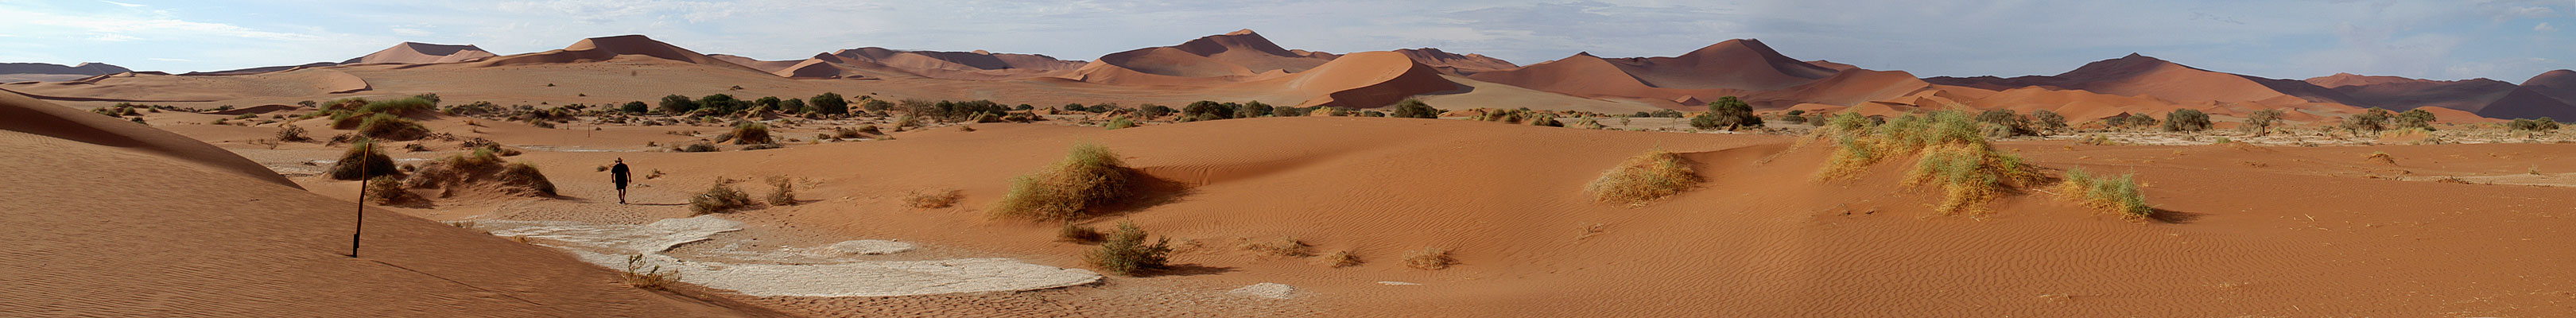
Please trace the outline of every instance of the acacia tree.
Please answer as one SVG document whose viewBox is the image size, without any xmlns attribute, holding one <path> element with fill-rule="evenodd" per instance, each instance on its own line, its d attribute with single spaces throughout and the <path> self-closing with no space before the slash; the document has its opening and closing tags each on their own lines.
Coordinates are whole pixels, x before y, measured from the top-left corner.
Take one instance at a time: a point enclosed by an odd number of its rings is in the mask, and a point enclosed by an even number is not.
<svg viewBox="0 0 2576 318">
<path fill-rule="evenodd" d="M 1750 106 L 1735 96 L 1725 96 L 1706 104 L 1709 109 L 1707 113 L 1692 119 L 1691 123 L 1695 128 L 1704 129 L 1721 129 L 1734 130 L 1742 128 L 1756 128 L 1764 126 L 1763 121 L 1754 114 Z"/>
</svg>

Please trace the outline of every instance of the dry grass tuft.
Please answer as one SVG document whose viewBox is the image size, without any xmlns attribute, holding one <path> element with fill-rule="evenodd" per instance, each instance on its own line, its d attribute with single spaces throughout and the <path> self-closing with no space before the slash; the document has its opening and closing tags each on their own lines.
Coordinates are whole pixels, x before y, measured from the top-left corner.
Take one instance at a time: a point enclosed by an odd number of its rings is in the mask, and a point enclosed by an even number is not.
<svg viewBox="0 0 2576 318">
<path fill-rule="evenodd" d="M 381 176 L 401 176 L 398 166 L 377 146 L 377 142 L 371 139 L 359 138 L 345 151 L 340 159 L 327 168 L 326 173 L 334 180 L 363 180 Z"/>
<path fill-rule="evenodd" d="M 707 190 L 692 197 L 689 206 L 694 215 L 698 215 L 730 212 L 735 210 L 747 208 L 755 204 L 749 195 L 732 187 L 731 180 L 721 179 Z"/>
<path fill-rule="evenodd" d="M 944 208 L 952 206 L 963 199 L 960 190 L 937 190 L 935 191 L 913 191 L 908 193 L 904 199 L 907 206 L 926 209 L 935 208 Z"/>
<path fill-rule="evenodd" d="M 1092 216 L 1105 207 L 1131 198 L 1136 193 L 1133 189 L 1137 182 L 1131 172 L 1114 153 L 1099 145 L 1081 144 L 1073 147 L 1066 159 L 1046 169 L 1016 178 L 1011 188 L 993 212 L 996 216 L 1037 220 L 1074 220 Z"/>
<path fill-rule="evenodd" d="M 1057 233 L 1057 240 L 1065 242 L 1070 242 L 1080 244 L 1093 244 L 1101 242 L 1105 239 L 1105 234 L 1093 228 L 1068 221 L 1062 225 Z"/>
<path fill-rule="evenodd" d="M 1588 185 L 1586 190 L 1594 194 L 1597 201 L 1627 204 L 1631 206 L 1642 206 L 1652 201 L 1680 193 L 1697 185 L 1701 180 L 1690 166 L 1688 161 L 1672 153 L 1659 149 L 1654 149 L 1625 161 L 1618 166 L 1603 173 L 1601 177 Z"/>
<path fill-rule="evenodd" d="M 631 255 L 626 262 L 626 270 L 622 273 L 625 283 L 633 287 L 645 289 L 660 290 L 666 288 L 671 284 L 679 281 L 681 275 L 675 271 L 663 271 L 658 264 L 646 269 L 642 259 L 643 255 Z"/>
<path fill-rule="evenodd" d="M 1166 268 L 1169 254 L 1173 251 L 1168 237 L 1148 243 L 1149 234 L 1130 223 L 1121 223 L 1099 247 L 1085 257 L 1086 261 L 1096 267 L 1112 273 L 1131 276 Z"/>
<path fill-rule="evenodd" d="M 775 206 L 784 206 L 796 204 L 793 180 L 790 178 L 782 176 L 774 176 L 766 179 L 767 183 L 774 188 L 766 197 L 765 203 Z"/>
<path fill-rule="evenodd" d="M 1983 204 L 2001 196 L 2006 189 L 2036 182 L 2039 178 L 2019 156 L 1997 150 L 1990 145 L 1981 131 L 1980 124 L 1962 111 L 1938 111 L 1923 115 L 1909 114 L 1877 125 L 1855 113 L 1838 114 L 1811 135 L 1810 140 L 1832 140 L 1837 147 L 1830 161 L 1814 176 L 1821 180 L 1854 179 L 1869 167 L 1890 159 L 1909 156 L 1917 159 L 1904 181 L 1908 186 L 1937 186 L 1945 195 L 1944 200 L 1934 206 L 1936 212 L 1945 215 L 1966 214 L 1979 215 L 1990 212 Z"/>
<path fill-rule="evenodd" d="M 1450 252 L 1444 249 L 1433 247 L 1427 247 L 1424 249 L 1411 252 L 1404 257 L 1406 266 L 1417 269 L 1428 270 L 1439 270 L 1458 264 Z"/>
<path fill-rule="evenodd" d="M 1305 257 L 1314 255 L 1312 246 L 1296 238 L 1284 236 L 1274 240 L 1252 241 L 1248 240 L 1239 245 L 1240 249 L 1251 251 L 1259 255 L 1277 257 Z"/>
<path fill-rule="evenodd" d="M 2395 164 L 2393 156 L 2390 155 L 2384 152 L 2374 152 L 2363 157 L 2367 161 L 2377 162 L 2387 164 Z"/>
<path fill-rule="evenodd" d="M 2055 187 L 2062 199 L 2078 202 L 2088 207 L 2102 211 L 2117 214 L 2127 219 L 2136 220 L 2152 217 L 2156 211 L 2145 202 L 2132 175 L 2122 175 L 2115 178 L 2096 176 L 2079 169 L 2071 169 L 2066 172 L 2066 177 Z"/>
<path fill-rule="evenodd" d="M 401 181 L 392 176 L 378 176 L 367 181 L 364 185 L 367 198 L 375 204 L 382 205 L 388 205 L 397 204 L 419 199 L 417 195 L 410 192 L 403 186 Z"/>
<path fill-rule="evenodd" d="M 1360 265 L 1363 261 L 1352 251 L 1346 249 L 1327 254 L 1317 261 L 1321 264 L 1333 268 L 1340 268 Z"/>
</svg>

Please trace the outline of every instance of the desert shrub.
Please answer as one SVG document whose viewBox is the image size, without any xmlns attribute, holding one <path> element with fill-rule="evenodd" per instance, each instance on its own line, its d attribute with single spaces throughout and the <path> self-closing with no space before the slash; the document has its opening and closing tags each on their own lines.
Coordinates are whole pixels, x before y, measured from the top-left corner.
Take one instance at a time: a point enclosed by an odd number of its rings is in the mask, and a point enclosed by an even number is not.
<svg viewBox="0 0 2576 318">
<path fill-rule="evenodd" d="M 641 114 L 650 111 L 650 107 L 646 103 L 639 101 L 631 101 L 620 106 L 619 111 L 632 114 Z"/>
<path fill-rule="evenodd" d="M 764 144 L 755 144 L 746 146 L 740 149 L 746 151 L 756 150 L 779 149 L 784 147 L 783 144 L 775 143 L 766 143 Z"/>
<path fill-rule="evenodd" d="M 795 113 L 810 114 L 833 114 L 835 115 L 847 113 L 846 104 L 841 107 L 840 112 L 826 112 L 819 108 L 813 106 L 809 106 L 803 99 L 784 99 L 778 104 L 779 109 Z"/>
<path fill-rule="evenodd" d="M 1564 127 L 1563 123 L 1557 120 L 1555 115 L 1541 113 L 1543 114 L 1538 114 L 1527 122 L 1531 125 L 1537 126 L 1560 127 Z"/>
<path fill-rule="evenodd" d="M 1425 249 L 1409 252 L 1404 258 L 1406 267 L 1425 270 L 1438 270 L 1458 264 L 1450 252 L 1444 249 L 1433 247 L 1426 247 Z"/>
<path fill-rule="evenodd" d="M 515 194 L 553 196 L 557 194 L 555 186 L 534 166 L 523 163 L 509 163 L 495 175 L 495 180 L 504 186 L 505 191 Z"/>
<path fill-rule="evenodd" d="M 1272 108 L 1270 115 L 1274 117 L 1292 117 L 1305 116 L 1311 109 L 1300 108 L 1292 106 L 1279 106 Z"/>
<path fill-rule="evenodd" d="M 1832 141 L 1837 148 L 1828 163 L 1815 176 L 1825 180 L 1852 178 L 1868 167 L 1892 158 L 1911 156 L 1917 159 L 1904 180 L 1908 186 L 1937 186 L 1945 194 L 1944 200 L 1935 206 L 1936 212 L 1946 215 L 1962 213 L 1982 214 L 1988 210 L 1981 204 L 2001 196 L 2002 189 L 2028 183 L 2037 179 L 2020 157 L 1994 149 L 1979 131 L 1979 124 L 1961 111 L 1938 111 L 1928 114 L 1910 114 L 1873 125 L 1863 117 L 1848 112 L 1838 116 L 1812 134 L 1810 141 Z"/>
<path fill-rule="evenodd" d="M 752 105 L 745 101 L 740 100 L 728 94 L 711 94 L 698 99 L 696 103 L 701 109 L 709 109 L 718 114 L 731 114 L 749 109 Z"/>
<path fill-rule="evenodd" d="M 1726 96 L 1707 103 L 1709 111 L 1703 115 L 1692 118 L 1691 124 L 1694 128 L 1703 129 L 1717 129 L 1736 130 L 1740 128 L 1758 128 L 1764 125 L 1760 117 L 1754 114 L 1750 106 L 1734 96 Z"/>
<path fill-rule="evenodd" d="M 1319 259 L 1318 262 L 1328 267 L 1339 268 L 1359 265 L 1363 262 L 1353 251 L 1345 250 L 1330 253 Z"/>
<path fill-rule="evenodd" d="M 1167 267 L 1168 256 L 1172 252 L 1168 237 L 1148 243 L 1149 234 L 1132 223 L 1121 222 L 1094 251 L 1085 257 L 1086 261 L 1098 268 L 1113 273 L 1132 276 Z"/>
<path fill-rule="evenodd" d="M 1977 115 L 1976 120 L 1999 128 L 1989 128 L 1993 129 L 2002 129 L 2000 134 L 1993 133 L 1985 134 L 1991 138 L 1998 138 L 2022 135 L 2032 135 L 2036 132 L 2031 121 L 2008 109 L 1997 109 L 1982 112 Z"/>
<path fill-rule="evenodd" d="M 1806 117 L 1798 115 L 1783 114 L 1779 118 L 1780 121 L 1791 124 L 1806 124 L 1808 119 Z"/>
<path fill-rule="evenodd" d="M 646 269 L 641 254 L 631 256 L 627 259 L 625 271 L 621 273 L 624 282 L 632 287 L 646 289 L 660 290 L 680 280 L 680 274 L 676 271 L 663 271 L 658 264 Z"/>
<path fill-rule="evenodd" d="M 1250 118 L 1263 116 L 1272 114 L 1275 111 L 1273 106 L 1257 101 L 1251 101 L 1238 105 L 1232 113 L 1238 118 Z"/>
<path fill-rule="evenodd" d="M 412 114 L 433 112 L 436 108 L 436 102 L 418 96 L 389 100 L 368 102 L 356 109 L 357 113 L 364 114 Z"/>
<path fill-rule="evenodd" d="M 2118 118 L 2114 126 L 2125 127 L 2133 127 L 2140 128 L 2155 127 L 2159 125 L 2160 121 L 2148 114 L 2132 114 L 2127 116 Z"/>
<path fill-rule="evenodd" d="M 894 107 L 893 103 L 884 100 L 874 99 L 865 99 L 860 103 L 863 110 L 874 112 L 884 112 L 890 110 Z"/>
<path fill-rule="evenodd" d="M 407 191 L 400 180 L 393 176 L 378 176 L 367 180 L 364 184 L 366 193 L 365 197 L 376 204 L 383 205 L 397 204 L 417 199 L 417 195 Z"/>
<path fill-rule="evenodd" d="M 2031 115 L 2032 119 L 2032 128 L 2041 134 L 2062 130 L 2068 127 L 2067 119 L 2062 115 L 2050 110 L 2034 110 Z"/>
<path fill-rule="evenodd" d="M 1313 246 L 1295 238 L 1285 236 L 1272 240 L 1260 240 L 1256 241 L 1248 240 L 1241 244 L 1238 248 L 1260 255 L 1278 257 L 1305 257 L 1313 255 Z"/>
<path fill-rule="evenodd" d="M 767 183 L 774 189 L 765 198 L 765 202 L 770 205 L 777 206 L 795 205 L 797 199 L 794 192 L 794 188 L 793 179 L 781 176 L 774 176 L 766 179 Z"/>
<path fill-rule="evenodd" d="M 1064 223 L 1060 226 L 1056 236 L 1058 241 L 1069 242 L 1080 244 L 1092 244 L 1101 242 L 1105 239 L 1105 235 L 1097 230 L 1087 226 L 1083 226 L 1069 221 Z"/>
<path fill-rule="evenodd" d="M 839 139 L 855 139 L 865 137 L 859 130 L 845 127 L 833 127 L 833 135 L 829 135 L 830 138 Z"/>
<path fill-rule="evenodd" d="M 1393 107 L 1393 112 L 1392 117 L 1407 118 L 1437 118 L 1441 111 L 1426 104 L 1418 99 L 1407 99 L 1400 102 Z"/>
<path fill-rule="evenodd" d="M 2553 131 L 2560 128 L 2559 123 L 2546 117 L 2535 119 L 2516 119 L 2508 124 L 2509 130 L 2541 132 Z"/>
<path fill-rule="evenodd" d="M 1629 158 L 1618 166 L 1606 171 L 1597 179 L 1587 185 L 1586 190 L 1595 196 L 1596 201 L 1628 204 L 1632 206 L 1641 206 L 1648 202 L 1670 196 L 1692 188 L 1701 181 L 1687 160 L 1661 149 L 1652 149 L 1643 154 Z"/>
<path fill-rule="evenodd" d="M 359 137 L 340 158 L 327 168 L 327 172 L 334 180 L 363 180 L 381 176 L 402 176 L 396 164 L 377 147 L 377 141 Z"/>
<path fill-rule="evenodd" d="M 2279 122 L 2284 112 L 2277 109 L 2265 109 L 2249 114 L 2243 126 L 2239 127 L 2244 131 L 2258 135 L 2268 134 L 2270 128 Z"/>
<path fill-rule="evenodd" d="M 756 107 L 786 111 L 793 111 L 797 109 L 783 108 L 782 99 L 772 96 L 765 96 L 754 100 L 750 104 Z"/>
<path fill-rule="evenodd" d="M 310 141 L 313 139 L 306 135 L 307 131 L 303 128 L 299 126 L 291 124 L 280 125 L 279 129 L 275 134 L 275 140 L 282 142 L 291 142 Z"/>
<path fill-rule="evenodd" d="M 2144 219 L 2153 215 L 2156 211 L 2146 204 L 2132 175 L 2123 175 L 2116 177 L 2105 177 L 2095 176 L 2078 168 L 2068 170 L 2065 177 L 2057 187 L 2058 195 L 2063 199 L 2079 202 L 2088 207 L 2116 214 L 2129 219 Z"/>
<path fill-rule="evenodd" d="M 700 105 L 689 97 L 673 94 L 675 95 L 668 95 L 661 99 L 658 109 L 665 114 L 675 115 L 686 114 L 701 109 Z"/>
<path fill-rule="evenodd" d="M 2370 131 L 2375 132 L 2389 129 L 2389 124 L 2393 116 L 2390 111 L 2378 108 L 2371 108 L 2360 114 L 2351 115 L 2344 118 L 2341 127 L 2353 131 Z"/>
<path fill-rule="evenodd" d="M 703 142 L 698 142 L 672 148 L 672 151 L 677 152 L 713 152 L 720 151 L 720 148 L 711 143 Z"/>
<path fill-rule="evenodd" d="M 2168 131 L 2189 132 L 2204 131 L 2211 127 L 2212 123 L 2207 114 L 2198 110 L 2188 109 L 2179 109 L 2168 113 L 2164 123 L 2164 129 Z"/>
<path fill-rule="evenodd" d="M 747 194 L 731 186 L 731 180 L 720 180 L 707 190 L 691 197 L 689 204 L 690 210 L 697 215 L 721 213 L 725 213 L 750 207 L 754 204 L 753 199 Z"/>
<path fill-rule="evenodd" d="M 943 208 L 952 206 L 963 198 L 959 190 L 945 190 L 943 191 L 917 191 L 909 192 L 904 199 L 905 205 L 915 208 Z"/>
<path fill-rule="evenodd" d="M 357 128 L 358 133 L 371 138 L 391 140 L 416 140 L 430 135 L 430 130 L 417 123 L 389 113 L 379 113 L 368 117 Z"/>
<path fill-rule="evenodd" d="M 1586 129 L 1606 129 L 1607 126 L 1599 122 L 1596 117 L 1584 117 L 1571 124 L 1571 127 Z"/>
<path fill-rule="evenodd" d="M 1188 104 L 1180 109 L 1180 118 L 1186 121 L 1197 121 L 1233 118 L 1234 107 L 1229 107 L 1217 102 L 1203 100 Z"/>
<path fill-rule="evenodd" d="M 1079 144 L 1071 149 L 1066 159 L 1045 169 L 1015 178 L 1010 190 L 993 211 L 998 216 L 1040 220 L 1072 220 L 1090 216 L 1100 209 L 1127 199 L 1134 194 L 1135 177 L 1116 155 L 1104 147 L 1091 144 Z"/>
<path fill-rule="evenodd" d="M 1136 114 L 1147 119 L 1157 118 L 1178 112 L 1175 109 L 1165 106 L 1153 104 L 1143 104 L 1136 109 Z"/>
<path fill-rule="evenodd" d="M 2430 130 L 2430 125 L 2437 119 L 2436 115 L 2419 107 L 2415 109 L 2411 109 L 2397 115 L 2393 120 L 2395 127 L 2401 129 L 2425 129 Z"/>
<path fill-rule="evenodd" d="M 734 127 L 731 134 L 735 137 L 734 144 L 768 144 L 775 143 L 768 128 L 765 124 L 754 122 L 745 122 Z"/>
</svg>

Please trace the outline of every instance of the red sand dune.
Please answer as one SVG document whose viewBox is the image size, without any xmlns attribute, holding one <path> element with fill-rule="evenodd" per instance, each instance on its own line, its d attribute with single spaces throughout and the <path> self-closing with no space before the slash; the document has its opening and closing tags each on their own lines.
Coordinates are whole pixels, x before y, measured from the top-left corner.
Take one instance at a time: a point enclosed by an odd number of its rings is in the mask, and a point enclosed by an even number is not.
<svg viewBox="0 0 2576 318">
<path fill-rule="evenodd" d="M 1627 73 L 1652 86 L 1661 88 L 1698 89 L 1718 88 L 1752 90 L 1776 90 L 1804 84 L 1830 76 L 1838 72 L 1784 56 L 1756 39 L 1731 39 L 1674 57 L 1651 57 L 1606 59 Z"/>
<path fill-rule="evenodd" d="M 2498 98 L 2488 106 L 2477 111 L 2479 115 L 2496 118 L 2537 118 L 2546 117 L 2555 119 L 2576 118 L 2576 105 L 2547 95 L 2530 87 L 2517 87 Z"/>
<path fill-rule="evenodd" d="M 2474 79 L 2455 81 L 2437 81 L 2388 76 L 2360 76 L 2348 74 L 2339 74 L 2334 76 L 2314 78 L 2307 80 L 2312 83 L 2324 82 L 2329 84 L 2319 84 L 2351 96 L 2353 105 L 2363 107 L 2377 107 L 2400 111 L 2420 107 L 2440 107 L 2473 112 L 2486 109 L 2518 86 L 2509 83 L 2487 79 Z"/>
<path fill-rule="evenodd" d="M 775 73 L 800 64 L 806 60 L 794 60 L 766 61 L 740 56 L 724 54 L 708 54 L 709 57 L 730 62 L 764 72 L 768 72 Z"/>
<path fill-rule="evenodd" d="M 1269 77 L 1260 75 L 1274 71 L 1301 72 L 1328 62 L 1332 55 L 1283 49 L 1265 38 L 1247 29 L 1225 34 L 1202 37 L 1175 46 L 1146 48 L 1108 54 L 1074 71 L 1065 78 L 1104 83 L 1159 85 L 1180 84 L 1173 80 L 1127 74 L 1134 73 L 1175 77 L 1213 77 L 1228 81 Z"/>
<path fill-rule="evenodd" d="M 1286 78 L 1247 83 L 1247 85 L 1282 85 L 1286 88 L 1314 98 L 1298 103 L 1297 107 L 1332 106 L 1362 108 L 1373 108 L 1389 105 L 1415 95 L 1459 90 L 1463 85 L 1444 79 L 1439 71 L 1413 60 L 1405 54 L 1396 52 L 1361 52 L 1346 55 L 1307 71 L 1293 74 Z"/>
<path fill-rule="evenodd" d="M 2562 69 L 2543 73 L 2526 80 L 2521 85 L 2543 95 L 2549 96 L 2569 104 L 2576 104 L 2576 70 L 2568 70 Z"/>
<path fill-rule="evenodd" d="M 1853 65 L 1823 60 L 1815 60 L 1813 61 L 1806 61 L 1806 63 L 1819 67 L 1839 71 L 1846 71 L 1855 69 L 1859 69 L 1859 67 Z"/>
<path fill-rule="evenodd" d="M 371 83 L 361 78 L 335 69 L 307 69 L 294 71 L 230 76 L 195 76 L 137 73 L 133 72 L 99 76 L 68 82 L 0 85 L 8 90 L 55 100 L 156 101 L 213 101 L 271 97 L 282 98 L 319 96 L 372 90 Z"/>
<path fill-rule="evenodd" d="M 850 61 L 858 61 L 880 65 L 904 72 L 932 78 L 979 80 L 1004 80 L 1054 76 L 1069 72 L 1083 66 L 1084 62 L 1060 60 L 1043 55 L 1028 54 L 994 53 L 980 50 L 971 52 L 917 51 L 895 50 L 873 47 L 838 50 L 824 54 Z"/>
<path fill-rule="evenodd" d="M 472 45 L 446 45 L 411 42 L 404 42 L 374 53 L 340 62 L 345 64 L 392 63 L 409 64 L 438 63 L 451 63 L 496 56 L 492 53 Z"/>
<path fill-rule="evenodd" d="M 1517 69 L 1476 73 L 1468 78 L 1584 97 L 1638 100 L 1669 108 L 1694 108 L 1693 100 L 1709 100 L 1719 96 L 1738 96 L 1759 108 L 1783 108 L 1802 103 L 1846 104 L 1901 96 L 1931 86 L 1902 72 L 1890 74 L 1873 72 L 1853 74 L 1845 78 L 1833 79 L 1836 74 L 1848 73 L 1783 56 L 1758 40 L 1738 39 L 1715 44 L 1675 57 L 1626 58 L 1608 59 L 1582 52 L 1564 59 L 1535 64 Z"/>
<path fill-rule="evenodd" d="M 2026 76 L 2010 78 L 1982 77 L 1933 77 L 1925 80 L 1937 84 L 1962 86 L 1999 90 L 2033 86 L 2060 89 L 2077 89 L 2116 95 L 2150 95 L 2169 100 L 2186 102 L 2213 101 L 2286 103 L 2313 102 L 2342 103 L 2350 98 L 2331 90 L 2301 81 L 2269 79 L 2203 70 L 2137 54 L 2131 54 L 2125 57 L 2092 62 L 2073 70 L 2053 76 Z"/>
<path fill-rule="evenodd" d="M 1471 54 L 1461 55 L 1440 50 L 1436 48 L 1419 48 L 1394 50 L 1419 63 L 1433 67 L 1446 74 L 1459 75 L 1471 75 L 1476 73 L 1494 71 L 1516 69 L 1520 66 L 1507 61 L 1478 54 Z"/>
<path fill-rule="evenodd" d="M 2453 109 L 2445 107 L 2421 107 L 2415 109 L 2421 109 L 2436 115 L 2436 123 L 2461 124 L 2476 124 L 2509 122 L 2509 120 L 2483 117 L 2468 111 Z"/>
<path fill-rule="evenodd" d="M 499 66 L 529 64 L 545 64 L 605 61 L 622 57 L 635 56 L 654 58 L 689 63 L 734 68 L 747 71 L 757 70 L 666 43 L 654 40 L 642 35 L 623 35 L 583 39 L 563 49 L 488 58 L 472 64 L 476 66 Z"/>
</svg>

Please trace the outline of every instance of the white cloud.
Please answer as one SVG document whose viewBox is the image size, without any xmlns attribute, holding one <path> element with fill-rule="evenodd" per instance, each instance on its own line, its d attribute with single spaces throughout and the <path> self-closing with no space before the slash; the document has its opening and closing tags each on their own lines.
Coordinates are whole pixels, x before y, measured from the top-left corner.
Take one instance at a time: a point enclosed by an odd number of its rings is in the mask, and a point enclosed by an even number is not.
<svg viewBox="0 0 2576 318">
<path fill-rule="evenodd" d="M 109 1 L 101 0 L 101 2 L 129 8 L 134 8 L 143 7 L 147 5 L 127 3 L 113 1 Z"/>
<path fill-rule="evenodd" d="M 2547 22 L 2543 22 L 2536 25 L 2533 29 L 2534 31 L 2543 32 L 2555 32 L 2559 30 Z"/>
</svg>

